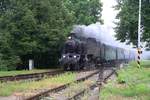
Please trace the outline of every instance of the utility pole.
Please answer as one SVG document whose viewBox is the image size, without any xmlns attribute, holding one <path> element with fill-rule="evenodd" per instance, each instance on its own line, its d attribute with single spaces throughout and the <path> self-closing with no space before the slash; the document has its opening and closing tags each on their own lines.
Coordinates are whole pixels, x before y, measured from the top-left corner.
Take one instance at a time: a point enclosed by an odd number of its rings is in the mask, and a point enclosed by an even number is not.
<svg viewBox="0 0 150 100">
<path fill-rule="evenodd" d="M 139 13 L 138 26 L 138 45 L 137 49 L 138 53 L 137 63 L 139 68 L 140 68 L 140 58 L 141 50 L 141 46 L 140 48 L 141 42 L 140 43 L 141 39 L 140 41 L 141 37 L 141 0 L 139 0 Z"/>
</svg>

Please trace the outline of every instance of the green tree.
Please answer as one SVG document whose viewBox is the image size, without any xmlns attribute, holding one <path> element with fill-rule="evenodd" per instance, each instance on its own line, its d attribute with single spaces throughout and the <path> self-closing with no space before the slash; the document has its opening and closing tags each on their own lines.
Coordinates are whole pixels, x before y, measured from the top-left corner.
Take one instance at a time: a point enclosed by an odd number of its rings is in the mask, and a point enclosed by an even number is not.
<svg viewBox="0 0 150 100">
<path fill-rule="evenodd" d="M 71 16 L 67 10 L 64 6 L 62 1 L 60 0 L 8 0 L 6 1 L 10 3 L 1 3 L 1 10 L 3 13 L 0 17 L 0 25 L 1 33 L 2 38 L 7 38 L 2 34 L 7 34 L 11 37 L 7 39 L 11 42 L 6 42 L 8 45 L 8 47 L 13 54 L 17 57 L 19 56 L 21 61 L 28 61 L 26 60 L 33 58 L 31 59 L 39 60 L 39 56 L 41 56 L 41 59 L 47 58 L 46 56 L 50 56 L 54 58 L 50 61 L 47 59 L 51 64 L 56 64 L 56 59 L 58 62 L 58 55 L 60 44 L 61 46 L 63 42 L 66 34 L 72 25 L 72 21 Z M 5 52 L 5 53 L 2 52 L 3 55 L 7 55 L 9 53 Z M 4 44 L 1 48 L 2 49 L 4 48 Z M 7 62 L 10 59 L 6 59 Z M 50 52 L 52 53 L 47 53 Z"/>
<path fill-rule="evenodd" d="M 101 17 L 101 8 L 102 6 L 100 1 L 98 0 L 67 0 L 61 1 L 63 0 L 0 0 L 0 63 L 1 69 L 12 70 L 10 69 L 15 69 L 15 66 L 19 63 L 27 64 L 28 59 L 34 59 L 35 61 L 35 66 L 41 67 L 46 66 L 44 67 L 55 65 L 59 62 L 58 61 L 60 54 L 60 48 L 63 44 L 67 35 L 70 31 L 73 25 L 76 24 L 90 24 L 98 21 L 102 21 L 100 17 Z"/>
<path fill-rule="evenodd" d="M 99 0 L 63 0 L 65 1 L 65 5 L 66 7 L 69 11 L 74 17 L 74 24 L 83 24 L 88 25 L 99 21 L 99 22 L 103 23 L 102 18 L 101 20 L 102 5 L 101 1 Z"/>
<path fill-rule="evenodd" d="M 137 45 L 137 40 L 138 34 L 137 36 L 138 28 L 138 13 L 139 1 L 137 0 L 118 0 L 118 4 L 115 8 L 116 10 L 120 10 L 117 16 L 117 19 L 119 19 L 119 22 L 115 24 L 117 25 L 116 30 L 117 35 L 116 33 L 116 35 L 117 39 L 121 41 L 122 42 L 133 43 L 135 45 Z M 150 24 L 150 12 L 149 14 L 150 10 L 150 1 L 148 0 L 142 0 L 142 24 L 144 27 L 144 32 L 142 36 L 142 41 L 147 42 L 147 47 L 150 47 L 150 28 L 149 30 Z"/>
</svg>

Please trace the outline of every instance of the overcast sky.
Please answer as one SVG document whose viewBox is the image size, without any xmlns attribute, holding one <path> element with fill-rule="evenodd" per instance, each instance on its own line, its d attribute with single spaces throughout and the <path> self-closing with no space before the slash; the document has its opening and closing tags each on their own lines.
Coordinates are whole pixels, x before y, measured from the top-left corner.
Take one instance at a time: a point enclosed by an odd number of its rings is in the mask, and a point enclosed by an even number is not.
<svg viewBox="0 0 150 100">
<path fill-rule="evenodd" d="M 112 22 L 117 21 L 115 18 L 118 12 L 119 11 L 115 11 L 114 8 L 111 8 L 117 4 L 116 0 L 101 0 L 103 4 L 103 7 L 102 18 L 104 21 L 104 25 L 107 29 L 107 31 L 108 31 L 110 35 L 112 35 L 115 40 L 114 34 L 115 35 L 116 34 L 113 29 L 114 26 L 115 28 L 115 24 Z M 123 44 L 125 44 L 126 43 L 120 44 L 126 46 Z M 128 45 L 127 47 L 129 47 Z"/>
<path fill-rule="evenodd" d="M 117 13 L 117 11 L 116 11 L 112 8 L 115 4 L 116 6 L 116 0 L 101 0 L 103 3 L 103 8 L 102 17 L 104 20 L 104 24 L 108 26 L 114 26 L 113 22 L 115 19 L 115 17 Z"/>
</svg>

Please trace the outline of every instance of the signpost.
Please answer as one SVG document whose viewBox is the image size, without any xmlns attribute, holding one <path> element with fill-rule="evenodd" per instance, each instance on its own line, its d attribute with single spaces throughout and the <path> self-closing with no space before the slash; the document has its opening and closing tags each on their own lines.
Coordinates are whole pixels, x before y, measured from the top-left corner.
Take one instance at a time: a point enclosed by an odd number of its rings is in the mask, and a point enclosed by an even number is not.
<svg viewBox="0 0 150 100">
<path fill-rule="evenodd" d="M 138 42 L 137 53 L 138 51 L 137 62 L 139 69 L 140 67 L 140 61 L 141 47 L 140 48 L 141 42 L 140 43 L 141 34 L 141 0 L 139 0 L 139 13 L 138 26 Z"/>
<path fill-rule="evenodd" d="M 29 70 L 32 70 L 34 67 L 34 61 L 31 59 L 29 59 Z"/>
</svg>

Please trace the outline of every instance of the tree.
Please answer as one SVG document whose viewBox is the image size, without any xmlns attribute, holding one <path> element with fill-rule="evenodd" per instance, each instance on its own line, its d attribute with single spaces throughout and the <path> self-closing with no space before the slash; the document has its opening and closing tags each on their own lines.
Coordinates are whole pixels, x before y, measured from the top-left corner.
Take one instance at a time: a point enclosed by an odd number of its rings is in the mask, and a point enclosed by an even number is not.
<svg viewBox="0 0 150 100">
<path fill-rule="evenodd" d="M 114 29 L 116 29 L 116 33 L 118 33 L 116 35 L 117 39 L 121 41 L 121 42 L 134 43 L 132 44 L 137 45 L 137 40 L 138 34 L 137 36 L 138 30 L 138 13 L 139 1 L 137 0 L 118 0 L 118 4 L 115 8 L 116 10 L 120 10 L 117 16 L 117 19 L 119 19 L 119 22 L 115 24 L 118 26 Z M 142 36 L 142 41 L 147 42 L 147 46 L 150 47 L 150 28 L 149 30 L 150 24 L 150 17 L 149 19 L 150 13 L 149 14 L 150 10 L 150 4 L 149 0 L 142 0 L 142 24 L 144 27 L 144 32 Z"/>
<path fill-rule="evenodd" d="M 62 44 L 65 39 L 66 31 L 67 33 L 69 29 L 72 24 L 72 20 L 70 15 L 67 10 L 64 6 L 62 1 L 60 0 L 11 0 L 7 0 L 6 4 L 5 2 L 1 3 L 1 11 L 4 13 L 0 16 L 0 20 L 1 38 L 6 38 L 4 34 L 8 34 L 10 38 L 7 39 L 11 41 L 10 42 L 6 42 L 10 51 L 11 52 L 16 56 L 20 58 L 21 61 L 25 62 L 30 59 L 34 59 L 38 60 L 40 55 L 41 57 L 40 59 L 46 58 L 46 56 L 50 56 L 54 58 L 50 62 L 48 58 L 47 60 L 52 64 L 56 64 L 56 59 L 58 62 L 58 56 L 59 48 Z M 3 56 L 9 54 L 6 52 L 2 52 Z M 4 47 L 4 44 L 1 48 L 1 51 Z M 6 61 L 10 60 L 8 58 L 4 60 Z M 15 62 L 17 63 L 15 64 L 19 63 L 21 62 Z M 52 52 L 50 53 L 47 52 Z"/>
<path fill-rule="evenodd" d="M 74 24 L 83 24 L 88 25 L 99 21 L 99 22 L 103 23 L 102 19 L 101 18 L 102 6 L 102 2 L 101 4 L 100 0 L 63 0 L 65 1 L 65 5 L 66 7 L 69 11 L 74 17 Z"/>
<path fill-rule="evenodd" d="M 23 64 L 23 66 L 27 66 L 29 58 L 30 59 L 34 59 L 35 63 L 35 66 L 38 67 L 43 68 L 43 66 L 47 67 L 50 66 L 57 65 L 59 57 L 61 52 L 60 48 L 63 44 L 67 35 L 71 30 L 72 26 L 75 24 L 90 24 L 99 21 L 101 21 L 100 17 L 101 15 L 101 6 L 102 6 L 99 0 L 63 0 L 65 1 L 59 0 L 1 0 L 0 3 L 0 48 L 0 66 L 4 65 L 2 69 L 10 70 L 15 68 L 17 64 Z M 11 63 L 6 63 L 9 62 Z"/>
</svg>

